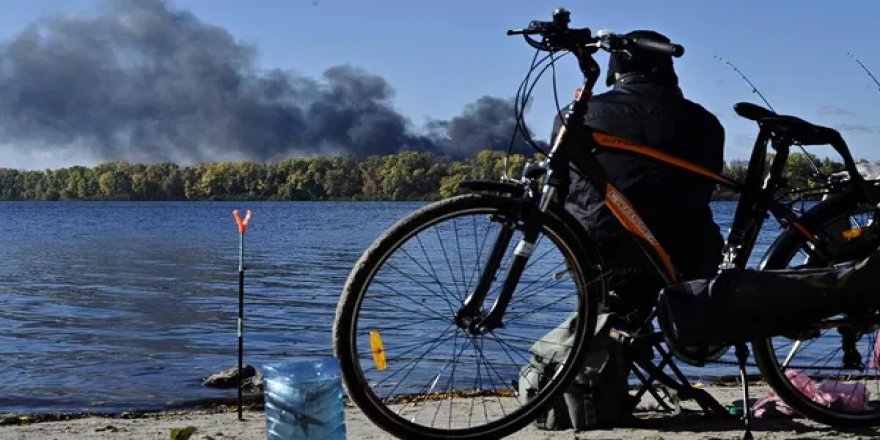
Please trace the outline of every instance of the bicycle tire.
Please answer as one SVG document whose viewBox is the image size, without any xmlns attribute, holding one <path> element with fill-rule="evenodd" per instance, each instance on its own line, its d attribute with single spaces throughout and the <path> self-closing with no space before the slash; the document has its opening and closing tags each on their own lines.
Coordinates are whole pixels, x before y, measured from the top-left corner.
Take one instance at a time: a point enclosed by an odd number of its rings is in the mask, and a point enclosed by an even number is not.
<svg viewBox="0 0 880 440">
<path fill-rule="evenodd" d="M 788 337 L 780 336 L 751 342 L 757 365 L 767 381 L 781 399 L 801 415 L 824 424 L 836 426 L 880 425 L 880 404 L 875 400 L 868 409 L 857 411 L 838 404 L 826 405 L 815 402 L 796 388 L 784 373 L 790 369 L 805 374 L 817 381 L 825 378 L 841 382 L 862 383 L 874 397 L 880 395 L 880 371 L 876 368 L 845 368 L 841 354 L 841 340 L 839 334 L 832 333 L 830 328 Z M 862 206 L 861 197 L 854 193 L 841 193 L 817 204 L 802 217 L 801 221 L 814 231 L 825 229 L 836 243 L 831 243 L 835 254 L 831 262 L 819 262 L 806 258 L 793 264 L 794 260 L 798 260 L 806 241 L 803 235 L 791 229 L 781 234 L 770 247 L 760 266 L 763 269 L 782 269 L 794 267 L 816 267 L 863 258 L 875 251 L 880 243 L 880 239 L 871 206 Z M 872 354 L 875 341 L 872 334 L 873 330 L 859 337 L 856 347 L 866 364 Z M 841 231 L 849 228 L 873 225 L 868 231 L 851 240 L 841 238 Z"/>
<path fill-rule="evenodd" d="M 427 205 L 392 226 L 365 251 L 348 278 L 337 308 L 333 339 L 349 398 L 360 407 L 371 421 L 389 433 L 402 438 L 437 439 L 474 439 L 499 438 L 517 431 L 536 418 L 573 380 L 587 352 L 585 348 L 595 326 L 598 300 L 604 295 L 604 286 L 594 254 L 585 249 L 584 238 L 572 225 L 573 218 L 564 211 L 554 207 L 541 216 L 543 228 L 529 263 L 541 272 L 553 263 L 540 263 L 542 247 L 558 250 L 564 261 L 562 281 L 569 280 L 576 291 L 552 285 L 534 301 L 543 301 L 548 294 L 559 294 L 560 302 L 533 313 L 538 324 L 533 328 L 518 324 L 527 315 L 513 303 L 520 297 L 524 304 L 537 294 L 526 293 L 527 284 L 539 282 L 542 277 L 524 274 L 505 317 L 505 327 L 479 338 L 454 325 L 451 301 L 435 299 L 452 291 L 451 285 L 466 287 L 465 272 L 451 265 L 451 260 L 458 260 L 471 271 L 482 261 L 461 256 L 462 244 L 451 258 L 453 241 L 472 241 L 477 248 L 476 236 L 457 229 L 468 217 L 475 225 L 478 218 L 490 220 L 517 215 L 521 203 L 519 199 L 483 194 L 466 194 Z M 544 319 L 564 303 L 570 303 L 576 316 L 574 342 L 566 359 L 561 362 L 556 374 L 530 399 L 524 402 L 521 396 L 503 396 L 505 387 L 516 385 L 504 381 L 527 362 L 530 358 L 522 350 L 535 342 L 527 339 L 554 328 L 558 322 Z M 394 255 L 409 254 L 406 246 L 417 244 L 425 251 L 425 243 L 432 234 L 437 234 L 437 241 L 428 245 L 443 271 L 436 271 L 431 289 L 411 282 L 409 291 L 403 288 L 405 278 L 398 279 L 400 287 L 388 288 L 387 284 L 396 272 L 387 269 L 407 261 Z M 373 326 L 386 328 L 384 338 L 401 338 L 390 342 L 380 337 L 386 369 L 381 370 L 372 350 L 368 346 L 368 332 L 384 333 Z M 477 365 L 474 389 L 456 389 L 456 385 L 472 379 L 455 379 L 456 368 L 463 370 L 472 357 Z M 391 374 L 384 371 L 407 360 L 417 359 L 404 376 L 397 376 L 393 391 L 382 382 Z M 406 298 L 407 304 L 396 313 L 421 315 L 421 320 L 386 312 L 393 298 Z M 526 329 L 500 346 L 506 354 L 491 352 L 492 338 L 507 337 L 513 329 Z M 492 383 L 486 391 L 480 376 L 480 356 L 486 361 L 486 374 Z M 418 394 L 400 384 L 414 375 L 422 375 L 411 380 L 420 387 Z M 475 402 L 482 403 L 483 421 L 473 423 Z M 458 419 L 454 427 L 452 413 L 459 410 L 468 417 L 466 426 Z M 437 231 L 451 226 L 454 233 L 445 241 Z M 446 427 L 435 424 L 442 408 L 448 421 Z M 433 420 L 420 415 L 431 405 L 435 405 Z M 407 354 L 409 344 L 425 351 L 419 358 L 412 349 Z M 450 274 L 450 282 L 440 282 L 437 273 Z M 490 420 L 490 410 L 496 410 L 501 406 L 501 414 Z M 507 357 L 512 365 L 502 365 L 493 361 Z M 449 389 L 435 392 L 435 386 L 444 382 Z M 407 344 L 407 335 L 425 335 Z M 508 413 L 504 405 L 522 405 Z M 401 354 L 393 353 L 397 345 L 402 345 Z M 450 329 L 454 336 L 441 339 Z M 450 375 L 447 370 L 450 360 L 453 366 Z M 435 316 L 434 309 L 441 310 L 440 316 Z M 498 284 L 505 278 L 499 273 Z M 551 277 L 558 282 L 558 272 Z M 421 404 L 417 414 L 410 414 Z M 426 309 L 417 308 L 420 301 Z"/>
</svg>

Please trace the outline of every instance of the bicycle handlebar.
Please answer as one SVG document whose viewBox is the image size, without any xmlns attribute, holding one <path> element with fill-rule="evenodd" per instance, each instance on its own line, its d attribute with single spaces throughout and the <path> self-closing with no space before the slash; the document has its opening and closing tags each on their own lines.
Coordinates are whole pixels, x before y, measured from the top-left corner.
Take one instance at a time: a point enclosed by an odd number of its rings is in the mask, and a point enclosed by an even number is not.
<svg viewBox="0 0 880 440">
<path fill-rule="evenodd" d="M 678 44 L 661 42 L 647 38 L 629 38 L 609 32 L 601 32 L 594 37 L 589 28 L 573 29 L 568 27 L 570 12 L 561 8 L 554 11 L 553 16 L 553 21 L 531 21 L 528 27 L 521 29 L 511 29 L 507 31 L 507 35 L 523 35 L 530 45 L 540 50 L 550 51 L 565 50 L 573 52 L 583 49 L 591 49 L 600 48 L 609 52 L 625 51 L 632 45 L 640 49 L 680 58 L 684 53 L 684 47 Z M 530 37 L 538 34 L 543 37 L 541 42 Z"/>
<path fill-rule="evenodd" d="M 507 36 L 518 35 L 532 35 L 537 33 L 539 32 L 527 29 L 510 29 L 506 31 Z"/>
<path fill-rule="evenodd" d="M 642 49 L 648 50 L 675 57 L 681 57 L 684 53 L 684 47 L 678 44 L 661 42 L 662 41 L 653 40 L 646 38 L 633 38 L 635 39 L 630 39 L 631 43 Z"/>
</svg>

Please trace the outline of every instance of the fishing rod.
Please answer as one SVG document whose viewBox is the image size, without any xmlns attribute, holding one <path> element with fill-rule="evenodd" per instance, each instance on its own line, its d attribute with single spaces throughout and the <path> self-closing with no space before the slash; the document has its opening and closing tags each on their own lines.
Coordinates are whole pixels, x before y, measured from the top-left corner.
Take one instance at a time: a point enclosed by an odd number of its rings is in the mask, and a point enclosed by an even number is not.
<svg viewBox="0 0 880 440">
<path fill-rule="evenodd" d="M 714 58 L 727 65 L 745 81 L 752 89 L 752 93 L 756 94 L 767 106 L 770 110 L 776 113 L 775 109 L 752 81 L 739 69 L 731 62 L 719 56 L 714 56 Z M 821 171 L 813 159 L 810 154 L 808 154 L 803 146 L 799 146 L 811 167 L 815 177 L 827 180 L 827 176 L 823 173 Z"/>
<path fill-rule="evenodd" d="M 750 80 L 746 75 L 731 62 L 719 56 L 714 56 L 714 58 L 718 60 L 727 65 L 743 79 L 752 89 L 752 93 L 757 94 L 761 100 L 766 104 L 769 109 L 776 113 L 774 108 L 760 91 Z"/>
<path fill-rule="evenodd" d="M 847 52 L 847 55 L 853 59 L 867 74 L 875 84 L 876 85 L 878 86 L 878 90 L 880 90 L 880 82 L 864 64 L 857 58 L 851 53 Z"/>
</svg>

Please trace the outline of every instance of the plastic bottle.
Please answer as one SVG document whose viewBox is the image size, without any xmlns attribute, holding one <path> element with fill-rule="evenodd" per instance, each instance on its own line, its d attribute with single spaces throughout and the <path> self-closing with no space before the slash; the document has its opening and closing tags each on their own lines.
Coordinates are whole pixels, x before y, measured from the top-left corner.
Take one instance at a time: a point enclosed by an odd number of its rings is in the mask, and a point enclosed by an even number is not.
<svg viewBox="0 0 880 440">
<path fill-rule="evenodd" d="M 334 358 L 325 358 L 316 360 L 268 364 L 264 366 L 265 386 L 265 406 L 268 440 L 289 440 L 310 439 L 344 440 L 346 437 L 343 402 L 343 395 L 338 361 Z"/>
</svg>

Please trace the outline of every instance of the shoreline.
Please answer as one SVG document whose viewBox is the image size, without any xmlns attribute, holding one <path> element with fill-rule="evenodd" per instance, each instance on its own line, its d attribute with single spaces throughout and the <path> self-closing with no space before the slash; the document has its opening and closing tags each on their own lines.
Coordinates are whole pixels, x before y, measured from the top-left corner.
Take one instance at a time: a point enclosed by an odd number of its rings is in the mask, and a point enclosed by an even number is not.
<svg viewBox="0 0 880 440">
<path fill-rule="evenodd" d="M 245 406 L 243 421 L 238 421 L 235 405 L 219 404 L 208 407 L 163 411 L 131 411 L 114 414 L 62 413 L 25 414 L 0 416 L 0 439 L 44 439 L 71 440 L 87 438 L 92 439 L 168 439 L 173 428 L 196 427 L 195 434 L 189 438 L 194 440 L 223 439 L 262 440 L 266 437 L 265 417 L 261 403 Z M 742 436 L 743 424 L 738 418 L 705 418 L 691 412 L 699 408 L 692 402 L 683 402 L 684 415 L 675 417 L 652 410 L 657 405 L 651 398 L 644 398 L 637 412 L 638 421 L 631 426 L 580 432 L 568 431 L 544 431 L 530 425 L 507 438 L 525 440 L 562 439 L 596 439 L 657 440 L 713 439 L 722 438 L 737 439 Z M 802 418 L 772 418 L 753 420 L 753 433 L 755 438 L 772 440 L 829 438 L 852 439 L 880 438 L 880 428 L 858 428 L 851 430 L 839 430 Z M 347 437 L 353 439 L 387 439 L 394 438 L 371 423 L 359 408 L 345 402 Z M 704 387 L 723 405 L 729 405 L 740 397 L 740 387 L 710 385 Z M 754 386 L 751 396 L 754 400 L 765 396 L 769 389 L 765 386 Z"/>
</svg>

